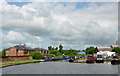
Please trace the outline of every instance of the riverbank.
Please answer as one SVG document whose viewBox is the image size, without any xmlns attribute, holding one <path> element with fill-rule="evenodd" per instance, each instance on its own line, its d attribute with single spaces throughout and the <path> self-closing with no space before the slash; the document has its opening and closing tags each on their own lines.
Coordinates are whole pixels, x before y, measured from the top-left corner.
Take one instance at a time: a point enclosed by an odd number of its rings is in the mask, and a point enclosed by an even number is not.
<svg viewBox="0 0 120 76">
<path fill-rule="evenodd" d="M 11 66 L 16 65 L 26 64 L 31 63 L 38 63 L 40 61 L 38 60 L 33 59 L 31 60 L 22 60 L 10 61 L 6 61 L 0 62 L 0 68 Z"/>
<path fill-rule="evenodd" d="M 80 58 L 75 60 L 74 59 L 73 63 L 86 63 L 87 58 Z M 109 62 L 113 59 L 111 58 L 106 58 L 108 59 L 104 59 L 104 61 Z"/>
</svg>

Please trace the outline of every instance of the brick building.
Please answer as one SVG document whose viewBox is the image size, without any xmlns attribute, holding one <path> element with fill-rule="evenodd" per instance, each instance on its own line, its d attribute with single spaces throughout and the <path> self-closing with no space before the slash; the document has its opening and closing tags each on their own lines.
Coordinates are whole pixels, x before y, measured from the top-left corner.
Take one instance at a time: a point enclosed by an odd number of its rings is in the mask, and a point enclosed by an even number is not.
<svg viewBox="0 0 120 76">
<path fill-rule="evenodd" d="M 6 56 L 26 56 L 31 52 L 35 51 L 39 52 L 43 54 L 49 54 L 49 50 L 47 50 L 40 48 L 34 48 L 34 49 L 26 46 L 26 44 L 22 45 L 20 44 L 15 46 L 14 46 L 7 49 L 6 50 Z"/>
</svg>

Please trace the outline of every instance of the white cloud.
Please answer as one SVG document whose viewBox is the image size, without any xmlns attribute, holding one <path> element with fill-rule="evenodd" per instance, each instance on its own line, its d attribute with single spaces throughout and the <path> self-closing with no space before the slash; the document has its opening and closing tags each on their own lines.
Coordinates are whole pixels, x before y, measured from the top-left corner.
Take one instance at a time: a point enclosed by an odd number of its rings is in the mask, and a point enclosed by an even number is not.
<svg viewBox="0 0 120 76">
<path fill-rule="evenodd" d="M 13 31 L 9 31 L 7 35 L 6 35 L 2 33 L 0 33 L 0 36 L 2 36 L 2 43 L 3 41 L 2 47 L 4 48 L 12 46 L 16 44 L 28 44 L 28 46 L 33 47 L 35 47 L 35 44 L 33 43 L 40 43 L 44 40 L 42 39 L 41 38 L 37 36 L 33 36 L 27 33 L 21 33 Z"/>
<path fill-rule="evenodd" d="M 32 43 L 36 45 L 38 45 L 32 42 L 34 42 L 41 41 L 40 37 L 49 37 L 50 41 L 52 45 L 57 45 L 61 43 L 64 45 L 67 45 L 69 48 L 72 44 L 76 48 L 82 47 L 82 48 L 87 45 L 104 45 L 102 46 L 109 45 L 107 46 L 114 44 L 117 38 L 117 31 L 118 26 L 117 21 L 117 3 L 101 3 L 101 6 L 99 6 L 95 3 L 89 3 L 88 7 L 83 7 L 80 9 L 78 9 L 75 7 L 76 3 L 67 3 L 66 7 L 65 5 L 64 7 L 64 3 L 57 3 L 53 2 L 49 3 L 40 2 L 42 3 L 36 2 L 38 3 L 32 3 L 25 5 L 22 7 L 21 8 L 17 6 L 13 5 L 8 5 L 6 2 L 3 6 L 4 10 L 2 10 L 3 14 L 3 30 L 5 30 L 10 31 L 7 36 L 9 39 L 9 35 L 11 31 L 19 36 L 17 37 L 15 37 L 14 36 L 10 39 L 7 40 L 16 42 L 19 40 L 17 40 L 17 38 L 21 38 L 21 41 L 19 42 L 26 40 L 29 36 L 29 39 L 33 39 L 29 41 L 30 45 Z M 24 36 L 26 37 L 20 36 L 20 34 L 24 32 L 25 33 Z M 15 32 L 13 31 L 18 31 L 17 33 Z M 17 41 L 15 41 L 13 40 L 16 39 Z"/>
</svg>

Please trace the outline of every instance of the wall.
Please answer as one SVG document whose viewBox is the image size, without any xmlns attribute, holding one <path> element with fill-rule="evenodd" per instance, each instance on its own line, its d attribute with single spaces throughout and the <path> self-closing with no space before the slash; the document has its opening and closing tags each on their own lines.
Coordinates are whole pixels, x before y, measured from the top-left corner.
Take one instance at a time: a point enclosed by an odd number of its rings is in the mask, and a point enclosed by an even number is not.
<svg viewBox="0 0 120 76">
<path fill-rule="evenodd" d="M 3 56 L 5 57 L 1 57 L 0 60 L 4 61 L 8 61 L 17 60 L 28 60 L 32 59 L 32 56 Z"/>
</svg>

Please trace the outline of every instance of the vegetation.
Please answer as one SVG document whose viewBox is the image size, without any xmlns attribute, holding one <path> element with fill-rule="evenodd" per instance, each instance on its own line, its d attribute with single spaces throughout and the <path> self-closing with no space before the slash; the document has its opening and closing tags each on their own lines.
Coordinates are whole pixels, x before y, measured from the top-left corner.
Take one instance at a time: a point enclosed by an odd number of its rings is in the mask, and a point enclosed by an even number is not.
<svg viewBox="0 0 120 76">
<path fill-rule="evenodd" d="M 52 54 L 56 56 L 61 56 L 62 54 L 57 50 L 52 50 L 51 49 L 50 54 Z"/>
<path fill-rule="evenodd" d="M 71 49 L 63 52 L 65 53 L 63 54 L 70 56 L 74 56 L 78 54 L 78 51 Z"/>
<path fill-rule="evenodd" d="M 52 51 L 50 50 L 52 50 L 52 46 L 48 46 L 48 50 Z"/>
<path fill-rule="evenodd" d="M 6 56 L 6 50 L 4 48 L 2 51 L 2 56 Z"/>
<path fill-rule="evenodd" d="M 120 48 L 116 47 L 112 49 L 112 52 L 117 52 L 115 53 L 120 54 Z"/>
<path fill-rule="evenodd" d="M 62 45 L 59 45 L 59 49 L 60 53 L 62 53 L 63 47 Z"/>
<path fill-rule="evenodd" d="M 86 48 L 85 52 L 87 53 L 85 54 L 92 54 L 93 56 L 95 49 L 92 45 L 91 47 Z"/>
<path fill-rule="evenodd" d="M 32 52 L 28 55 L 31 56 L 34 58 L 32 59 L 39 59 L 44 56 L 40 53 L 35 51 L 33 52 Z"/>
</svg>

